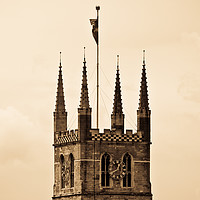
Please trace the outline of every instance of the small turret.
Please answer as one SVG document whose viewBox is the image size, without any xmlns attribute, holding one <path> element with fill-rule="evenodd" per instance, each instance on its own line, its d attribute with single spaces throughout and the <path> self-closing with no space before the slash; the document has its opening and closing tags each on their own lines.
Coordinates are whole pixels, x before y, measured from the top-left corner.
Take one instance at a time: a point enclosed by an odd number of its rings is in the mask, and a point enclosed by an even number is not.
<svg viewBox="0 0 200 200">
<path fill-rule="evenodd" d="M 59 67 L 58 84 L 57 90 L 56 103 L 54 115 L 54 133 L 62 131 L 66 131 L 67 129 L 67 113 L 65 109 L 64 91 L 63 86 L 62 72 L 61 57 L 61 51 L 60 54 L 60 63 Z"/>
<path fill-rule="evenodd" d="M 111 129 L 120 130 L 121 130 L 121 133 L 124 133 L 124 116 L 122 108 L 121 90 L 120 82 L 119 65 L 119 54 L 117 57 L 117 70 L 116 74 L 115 91 L 114 96 L 113 111 L 111 115 Z"/>
<path fill-rule="evenodd" d="M 148 97 L 147 81 L 146 74 L 145 54 L 145 50 L 143 50 L 143 61 L 142 76 L 141 80 L 140 93 L 139 106 L 137 112 L 137 130 L 143 132 L 144 136 L 144 140 L 148 142 L 150 142 L 150 118 L 151 112 L 149 108 Z"/>
<path fill-rule="evenodd" d="M 86 67 L 85 50 L 85 46 L 84 49 L 84 55 L 83 70 L 82 81 L 81 94 L 80 101 L 80 105 L 78 109 L 78 122 L 79 138 L 81 142 L 85 141 L 88 137 L 89 139 L 89 131 L 91 128 L 91 110 L 92 110 L 89 105 L 88 89 L 87 84 L 87 72 Z"/>
</svg>

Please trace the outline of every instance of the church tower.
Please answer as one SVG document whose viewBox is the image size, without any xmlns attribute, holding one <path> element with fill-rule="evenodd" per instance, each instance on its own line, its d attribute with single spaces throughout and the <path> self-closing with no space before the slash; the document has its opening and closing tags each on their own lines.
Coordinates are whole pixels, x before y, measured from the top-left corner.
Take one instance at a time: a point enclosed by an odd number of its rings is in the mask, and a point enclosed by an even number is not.
<svg viewBox="0 0 200 200">
<path fill-rule="evenodd" d="M 150 116 L 151 112 L 149 108 L 145 60 L 143 57 L 142 74 L 140 90 L 139 106 L 137 112 L 137 131 L 129 130 L 125 130 L 124 123 L 124 116 L 122 102 L 120 75 L 119 57 L 118 55 L 114 95 L 113 110 L 111 116 L 111 129 L 106 129 L 102 132 L 98 129 L 92 128 L 91 117 L 92 110 L 89 104 L 89 95 L 87 81 L 87 74 L 86 59 L 84 54 L 82 75 L 82 79 L 80 103 L 78 110 L 78 129 L 74 130 L 67 130 L 67 114 L 65 108 L 64 93 L 62 77 L 62 67 L 60 61 L 56 105 L 54 116 L 54 186 L 52 199 L 61 200 L 107 200 L 111 199 L 116 200 L 152 200 L 150 177 L 150 146 L 151 142 L 150 137 Z"/>
</svg>

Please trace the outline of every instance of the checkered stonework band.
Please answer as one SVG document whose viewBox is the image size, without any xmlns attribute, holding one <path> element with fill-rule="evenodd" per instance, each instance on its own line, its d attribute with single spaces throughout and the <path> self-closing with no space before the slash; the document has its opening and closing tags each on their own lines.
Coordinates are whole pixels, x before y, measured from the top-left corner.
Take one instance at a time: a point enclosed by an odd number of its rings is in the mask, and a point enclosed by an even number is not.
<svg viewBox="0 0 200 200">
<path fill-rule="evenodd" d="M 58 138 L 58 139 L 56 143 L 57 144 L 64 144 L 65 143 L 78 141 L 78 135 L 76 134 L 70 134 L 65 136 L 59 137 Z"/>
<path fill-rule="evenodd" d="M 104 134 L 100 134 L 92 133 L 92 140 L 95 141 L 93 140 L 98 141 L 109 141 L 113 142 L 111 141 L 118 142 L 142 142 L 142 136 L 136 135 L 138 134 L 130 135 L 125 135 L 127 134 L 120 135 Z"/>
<path fill-rule="evenodd" d="M 134 134 L 132 135 L 128 135 L 124 134 L 122 135 L 110 134 L 92 133 L 91 137 L 92 141 L 101 141 L 118 142 L 142 142 L 142 138 L 143 139 L 141 135 Z M 75 133 L 71 134 L 66 134 L 68 135 L 58 137 L 56 144 L 59 145 L 68 143 L 73 142 L 77 142 L 78 140 L 78 135 Z"/>
</svg>

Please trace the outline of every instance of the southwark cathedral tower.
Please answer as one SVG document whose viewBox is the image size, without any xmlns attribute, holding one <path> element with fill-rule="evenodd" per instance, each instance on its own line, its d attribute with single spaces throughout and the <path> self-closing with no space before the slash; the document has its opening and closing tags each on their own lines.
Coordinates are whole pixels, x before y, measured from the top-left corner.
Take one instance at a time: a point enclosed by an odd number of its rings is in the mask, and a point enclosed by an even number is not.
<svg viewBox="0 0 200 200">
<path fill-rule="evenodd" d="M 124 123 L 124 115 L 122 105 L 119 64 L 117 65 L 115 85 L 113 108 L 110 119 L 111 123 L 110 129 L 105 129 L 101 133 L 99 130 L 92 127 L 91 119 L 92 109 L 89 103 L 89 95 L 87 83 L 87 72 L 86 61 L 84 57 L 82 76 L 82 81 L 80 101 L 77 114 L 78 116 L 78 129 L 74 130 L 67 130 L 67 113 L 65 108 L 64 91 L 62 76 L 62 67 L 60 62 L 59 70 L 56 103 L 54 115 L 54 174 L 53 199 L 58 200 L 148 200 L 152 200 L 150 177 L 150 146 L 151 142 L 150 129 L 150 120 L 151 112 L 149 108 L 145 60 L 143 60 L 141 82 L 139 98 L 139 106 L 137 112 L 137 131 L 125 130 Z"/>
</svg>

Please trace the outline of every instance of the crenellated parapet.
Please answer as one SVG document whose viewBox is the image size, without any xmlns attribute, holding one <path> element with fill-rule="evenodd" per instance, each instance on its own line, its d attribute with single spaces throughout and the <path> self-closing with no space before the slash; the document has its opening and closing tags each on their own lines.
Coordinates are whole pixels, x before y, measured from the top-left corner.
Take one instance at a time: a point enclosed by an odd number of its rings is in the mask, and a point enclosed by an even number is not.
<svg viewBox="0 0 200 200">
<path fill-rule="evenodd" d="M 141 131 L 135 133 L 134 134 L 132 130 L 126 130 L 126 134 L 121 134 L 121 132 L 120 130 L 116 130 L 104 129 L 104 132 L 100 134 L 98 129 L 91 129 L 90 132 L 90 138 L 88 138 L 88 140 L 97 141 L 119 142 L 143 142 L 143 135 Z M 78 129 L 74 129 L 76 130 L 65 131 L 61 131 L 56 133 L 55 143 L 54 146 L 58 146 L 73 142 L 78 142 L 80 141 L 78 135 Z"/>
<path fill-rule="evenodd" d="M 56 146 L 65 145 L 66 143 L 77 142 L 78 140 L 78 129 L 74 129 L 76 130 L 64 131 L 56 132 L 55 137 L 55 141 L 54 146 Z"/>
<path fill-rule="evenodd" d="M 133 134 L 133 131 L 131 130 L 126 130 L 126 134 L 121 134 L 121 132 L 120 130 L 116 130 L 104 129 L 104 132 L 102 133 L 98 133 L 100 132 L 96 129 L 93 129 L 89 132 L 91 132 L 91 139 L 94 141 L 100 141 L 117 142 L 141 142 L 143 141 L 143 137 L 142 132 L 138 132 Z"/>
</svg>

